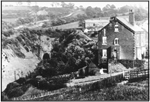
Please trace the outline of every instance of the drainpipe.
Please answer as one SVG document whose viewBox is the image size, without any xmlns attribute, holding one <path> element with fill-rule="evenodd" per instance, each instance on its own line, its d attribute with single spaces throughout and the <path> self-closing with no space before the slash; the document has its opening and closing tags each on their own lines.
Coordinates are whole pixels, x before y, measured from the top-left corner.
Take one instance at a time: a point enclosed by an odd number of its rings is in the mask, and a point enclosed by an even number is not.
<svg viewBox="0 0 150 102">
<path fill-rule="evenodd" d="M 135 62 L 133 58 L 133 60 L 133 67 L 134 69 L 134 64 Z"/>
<path fill-rule="evenodd" d="M 16 82 L 16 71 L 14 71 L 14 79 Z"/>
</svg>

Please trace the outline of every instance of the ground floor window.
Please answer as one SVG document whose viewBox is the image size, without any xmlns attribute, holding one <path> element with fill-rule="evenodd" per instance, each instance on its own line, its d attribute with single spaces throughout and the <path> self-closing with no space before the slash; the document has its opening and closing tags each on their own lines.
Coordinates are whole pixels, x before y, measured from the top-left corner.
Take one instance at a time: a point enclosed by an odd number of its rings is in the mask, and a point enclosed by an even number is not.
<svg viewBox="0 0 150 102">
<path fill-rule="evenodd" d="M 107 58 L 107 49 L 103 49 L 102 52 L 102 58 Z"/>
</svg>

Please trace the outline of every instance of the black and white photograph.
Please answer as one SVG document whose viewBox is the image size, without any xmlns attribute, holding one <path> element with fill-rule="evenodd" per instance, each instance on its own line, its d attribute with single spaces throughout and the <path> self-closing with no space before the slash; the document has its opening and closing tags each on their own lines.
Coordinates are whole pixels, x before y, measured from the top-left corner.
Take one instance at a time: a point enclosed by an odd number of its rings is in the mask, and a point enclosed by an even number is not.
<svg viewBox="0 0 150 102">
<path fill-rule="evenodd" d="M 129 2 L 104 2 L 99 1 L 95 2 L 70 2 L 60 1 L 55 2 L 33 1 L 27 0 L 25 1 L 7 2 L 3 1 L 1 3 L 1 76 L 1 101 L 149 101 L 149 34 L 148 30 L 149 22 L 149 1 Z"/>
</svg>

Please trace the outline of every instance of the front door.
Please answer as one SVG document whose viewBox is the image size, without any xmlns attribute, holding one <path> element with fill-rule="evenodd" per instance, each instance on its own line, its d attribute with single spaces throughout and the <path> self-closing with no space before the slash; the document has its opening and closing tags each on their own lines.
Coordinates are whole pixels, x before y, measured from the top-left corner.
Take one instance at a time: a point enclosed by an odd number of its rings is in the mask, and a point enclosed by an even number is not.
<svg viewBox="0 0 150 102">
<path fill-rule="evenodd" d="M 112 53 L 111 57 L 112 59 L 116 59 L 116 60 L 120 58 L 119 54 L 120 56 L 120 47 L 118 46 L 116 47 L 115 45 L 113 48 L 112 46 L 111 53 L 112 51 L 111 55 Z"/>
</svg>

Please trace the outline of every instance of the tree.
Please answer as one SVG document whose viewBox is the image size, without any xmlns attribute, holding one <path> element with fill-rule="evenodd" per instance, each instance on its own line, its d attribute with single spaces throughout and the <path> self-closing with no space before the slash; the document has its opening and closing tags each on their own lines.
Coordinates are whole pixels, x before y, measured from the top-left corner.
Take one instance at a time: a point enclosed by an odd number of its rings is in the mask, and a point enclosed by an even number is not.
<svg viewBox="0 0 150 102">
<path fill-rule="evenodd" d="M 65 2 L 61 2 L 61 5 L 63 8 L 66 7 L 67 4 Z"/>
<path fill-rule="evenodd" d="M 108 17 L 116 15 L 117 11 L 115 5 L 110 5 L 108 4 L 103 8 L 104 16 L 110 16 Z"/>
<path fill-rule="evenodd" d="M 89 18 L 93 18 L 95 16 L 95 12 L 93 8 L 90 6 L 89 5 L 86 9 L 86 13 Z"/>
<path fill-rule="evenodd" d="M 61 2 L 61 4 L 60 5 L 65 8 L 68 8 L 73 9 L 74 8 L 74 4 L 72 3 L 66 4 L 65 2 Z"/>
<path fill-rule="evenodd" d="M 114 6 L 113 4 L 109 7 L 114 10 L 115 8 L 116 10 L 115 4 Z"/>
<path fill-rule="evenodd" d="M 102 15 L 102 13 L 101 8 L 97 7 L 95 7 L 94 10 L 96 14 L 96 17 L 98 17 Z"/>
<path fill-rule="evenodd" d="M 129 12 L 129 9 L 130 7 L 126 5 L 124 6 L 120 8 L 119 7 L 118 13 L 124 13 Z"/>
<path fill-rule="evenodd" d="M 137 8 L 139 7 L 134 7 L 135 19 L 137 21 L 144 20 L 142 19 L 148 18 L 148 11 L 147 11 L 143 8 L 141 7 Z"/>
<path fill-rule="evenodd" d="M 38 12 L 39 10 L 39 6 L 32 6 L 32 10 L 35 12 Z"/>
<path fill-rule="evenodd" d="M 108 11 L 109 11 L 111 7 L 110 4 L 108 4 L 104 7 L 103 8 L 103 12 Z"/>
<path fill-rule="evenodd" d="M 68 8 L 73 9 L 74 9 L 74 4 L 73 3 L 69 3 L 68 6 Z"/>
</svg>

